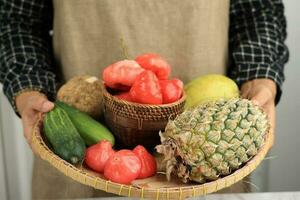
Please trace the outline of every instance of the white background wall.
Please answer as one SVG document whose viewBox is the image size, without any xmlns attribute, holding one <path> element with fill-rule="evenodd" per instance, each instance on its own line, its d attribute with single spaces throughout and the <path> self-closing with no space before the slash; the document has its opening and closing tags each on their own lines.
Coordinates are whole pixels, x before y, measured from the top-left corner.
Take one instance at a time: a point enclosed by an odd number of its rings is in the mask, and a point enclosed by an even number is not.
<svg viewBox="0 0 300 200">
<path fill-rule="evenodd" d="M 0 199 L 7 199 L 7 186 L 6 188 L 7 181 L 5 165 L 2 164 L 5 162 L 4 157 L 3 138 L 1 127 L 1 119 L 0 122 Z M 0 108 L 0 112 L 1 114 L 1 110 Z"/>
<path fill-rule="evenodd" d="M 19 118 L 17 118 L 12 109 L 6 98 L 3 94 L 0 86 L 1 91 L 0 94 L 0 133 L 2 132 L 0 144 L 0 149 L 2 149 L 2 153 L 0 157 L 3 156 L 5 166 L 0 159 L 0 189 L 5 182 L 5 188 L 7 192 L 0 193 L 0 199 L 3 200 L 7 199 L 16 200 L 27 200 L 31 199 L 31 187 L 32 157 L 32 153 L 24 139 L 22 129 L 21 122 Z M 5 174 L 4 179 L 1 178 L 1 168 L 5 170 Z M 2 198 L 2 196 L 6 193 L 6 198 Z"/>
<path fill-rule="evenodd" d="M 283 88 L 283 95 L 280 103 L 277 109 L 277 120 L 276 139 L 276 143 L 271 153 L 272 155 L 278 157 L 269 161 L 269 185 L 268 190 L 275 191 L 300 190 L 300 0 L 284 0 L 286 10 L 286 14 L 288 22 L 288 35 L 287 44 L 290 50 L 290 60 L 285 69 L 286 79 Z"/>
<path fill-rule="evenodd" d="M 286 75 L 286 81 L 283 88 L 283 95 L 280 103 L 277 108 L 277 117 L 276 144 L 269 156 L 276 156 L 276 158 L 270 160 L 264 161 L 259 170 L 254 173 L 253 183 L 259 186 L 260 191 L 300 191 L 300 88 L 300 56 L 296 56 L 300 50 L 300 0 L 284 0 L 286 10 L 286 14 L 288 22 L 288 38 L 287 43 L 290 49 L 290 60 L 286 67 L 285 73 Z M 15 116 L 6 99 L 3 95 L 1 90 L 0 95 L 0 174 L 0 200 L 7 198 L 11 199 L 30 199 L 31 172 L 32 160 L 32 155 L 23 137 L 20 120 Z M 6 167 L 2 164 L 4 160 Z M 6 169 L 6 175 L 4 172 Z"/>
</svg>

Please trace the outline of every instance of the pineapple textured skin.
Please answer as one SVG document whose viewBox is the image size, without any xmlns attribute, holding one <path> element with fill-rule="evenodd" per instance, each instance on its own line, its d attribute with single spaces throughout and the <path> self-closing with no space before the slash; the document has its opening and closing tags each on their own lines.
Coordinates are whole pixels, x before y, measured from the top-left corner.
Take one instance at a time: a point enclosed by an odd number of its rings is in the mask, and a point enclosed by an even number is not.
<svg viewBox="0 0 300 200">
<path fill-rule="evenodd" d="M 221 176 L 228 175 L 255 156 L 264 143 L 265 134 L 269 131 L 269 124 L 266 114 L 257 106 L 253 105 L 251 101 L 244 99 L 234 98 L 236 99 L 213 101 L 185 111 L 173 120 L 168 122 L 164 132 L 160 133 L 161 139 L 161 144 L 156 147 L 157 151 L 162 154 L 166 163 L 166 173 L 169 180 L 172 173 L 177 175 L 184 183 L 190 180 L 202 183 L 217 179 Z"/>
</svg>

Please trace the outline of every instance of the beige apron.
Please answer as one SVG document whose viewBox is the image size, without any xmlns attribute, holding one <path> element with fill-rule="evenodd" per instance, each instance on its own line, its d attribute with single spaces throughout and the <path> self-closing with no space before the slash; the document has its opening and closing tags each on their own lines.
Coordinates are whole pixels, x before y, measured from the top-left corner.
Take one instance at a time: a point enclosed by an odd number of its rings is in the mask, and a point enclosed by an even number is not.
<svg viewBox="0 0 300 200">
<path fill-rule="evenodd" d="M 104 67 L 119 60 L 124 59 L 119 38 L 123 38 L 128 48 L 130 58 L 134 59 L 137 55 L 149 52 L 155 52 L 164 57 L 172 65 L 172 76 L 177 77 L 186 82 L 198 76 L 209 73 L 225 73 L 227 61 L 228 37 L 229 0 L 100 0 L 54 0 L 54 35 L 53 42 L 56 65 L 61 69 L 62 77 L 67 80 L 76 75 L 83 74 L 89 74 L 99 76 Z M 39 199 L 46 198 L 78 198 L 98 196 L 103 196 L 104 192 L 96 191 L 89 187 L 74 182 L 44 162 L 39 159 L 35 159 L 33 179 L 33 198 Z"/>
</svg>

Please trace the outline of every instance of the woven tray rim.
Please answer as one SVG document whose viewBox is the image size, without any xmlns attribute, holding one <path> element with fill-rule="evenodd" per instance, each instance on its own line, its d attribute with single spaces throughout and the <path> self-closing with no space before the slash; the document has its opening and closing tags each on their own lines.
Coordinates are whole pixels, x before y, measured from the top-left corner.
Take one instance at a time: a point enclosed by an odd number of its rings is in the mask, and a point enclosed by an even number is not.
<svg viewBox="0 0 300 200">
<path fill-rule="evenodd" d="M 250 160 L 241 168 L 229 175 L 218 179 L 219 180 L 193 186 L 175 187 L 154 189 L 135 187 L 137 186 L 125 185 L 116 183 L 103 179 L 74 166 L 65 161 L 51 151 L 45 143 L 40 133 L 40 128 L 42 121 L 40 117 L 35 124 L 32 134 L 32 147 L 35 153 L 44 160 L 50 163 L 54 167 L 65 175 L 81 183 L 92 187 L 101 190 L 121 196 L 157 199 L 182 199 L 184 198 L 201 196 L 212 193 L 230 186 L 235 183 L 241 180 L 252 172 L 259 165 L 266 155 L 272 145 L 273 139 L 273 135 L 269 130 L 265 136 L 265 143 L 256 156 L 255 156 Z"/>
</svg>

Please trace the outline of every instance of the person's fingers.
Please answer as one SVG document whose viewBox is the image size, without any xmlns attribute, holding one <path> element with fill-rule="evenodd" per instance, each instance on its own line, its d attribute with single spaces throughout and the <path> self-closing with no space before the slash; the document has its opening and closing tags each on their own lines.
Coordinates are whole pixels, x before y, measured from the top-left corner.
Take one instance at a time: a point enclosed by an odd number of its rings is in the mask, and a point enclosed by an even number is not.
<svg viewBox="0 0 300 200">
<path fill-rule="evenodd" d="M 270 101 L 264 105 L 263 108 L 266 113 L 267 113 L 270 125 L 270 130 L 269 130 L 271 134 L 271 142 L 273 146 L 275 138 L 275 133 L 276 117 L 275 106 L 274 101 Z"/>
<path fill-rule="evenodd" d="M 22 118 L 23 127 L 24 135 L 29 145 L 31 145 L 32 136 L 31 136 L 33 128 L 38 119 L 40 113 L 44 113 L 50 111 L 54 106 L 54 104 L 48 100 L 46 96 L 42 94 L 36 94 L 29 97 L 27 106 L 23 109 Z"/>
<path fill-rule="evenodd" d="M 274 81 L 267 79 L 256 79 L 251 81 L 250 81 L 243 84 L 241 88 L 241 93 L 243 98 L 245 98 L 250 99 L 253 103 L 254 104 L 261 107 L 266 113 L 268 115 L 268 119 L 270 124 L 270 141 L 272 146 L 274 144 L 275 118 L 275 102 L 276 88 L 276 84 Z"/>
<path fill-rule="evenodd" d="M 263 108 L 267 114 L 269 119 L 272 130 L 274 130 L 275 125 L 276 121 L 275 107 L 273 103 L 267 103 Z"/>
<path fill-rule="evenodd" d="M 37 111 L 32 110 L 32 112 L 26 112 L 26 116 L 25 114 L 22 118 L 22 122 L 24 134 L 24 136 L 29 146 L 33 152 L 33 153 L 37 154 L 36 149 L 34 149 L 32 145 L 32 141 L 33 137 L 32 137 L 34 126 L 35 126 L 38 119 L 41 118 L 41 113 Z"/>
<path fill-rule="evenodd" d="M 257 89 L 256 91 L 254 90 L 251 91 L 249 95 L 250 100 L 256 105 L 261 106 L 265 105 L 272 97 L 272 95 L 270 91 L 265 89 L 266 90 L 262 89 Z"/>
<path fill-rule="evenodd" d="M 24 134 L 24 136 L 29 146 L 32 150 L 35 153 L 32 147 L 32 132 L 34 125 L 35 124 L 30 124 L 30 121 L 29 123 L 25 121 L 27 120 L 23 120 Z"/>
<path fill-rule="evenodd" d="M 44 113 L 47 112 L 48 112 L 53 109 L 54 105 L 54 103 L 50 102 L 47 98 L 46 96 L 42 95 L 39 95 L 35 96 L 35 99 L 32 99 L 31 104 L 31 105 L 33 109 Z"/>
<path fill-rule="evenodd" d="M 32 124 L 30 124 L 30 120 L 26 118 L 25 117 L 22 121 L 23 127 L 24 136 L 28 143 L 30 142 L 31 135 L 30 135 L 31 133 L 30 132 L 32 128 Z"/>
<path fill-rule="evenodd" d="M 35 121 L 36 122 L 38 115 L 37 116 L 37 111 L 31 110 L 28 110 L 24 111 L 24 113 L 22 117 L 22 121 L 23 125 L 24 135 L 28 142 L 30 140 L 31 136 L 31 130 L 34 125 Z"/>
<path fill-rule="evenodd" d="M 248 82 L 246 82 L 246 83 L 242 85 L 241 90 L 241 97 L 244 98 L 248 98 L 251 88 L 251 83 L 253 82 L 250 81 Z"/>
<path fill-rule="evenodd" d="M 54 103 L 50 102 L 45 95 L 37 91 L 29 91 L 21 93 L 17 96 L 15 101 L 17 108 L 18 111 L 21 116 L 22 120 L 24 136 L 26 139 L 33 152 L 35 153 L 35 151 L 32 147 L 32 135 L 34 126 L 37 121 L 40 117 L 41 114 L 48 112 L 54 108 Z"/>
</svg>

